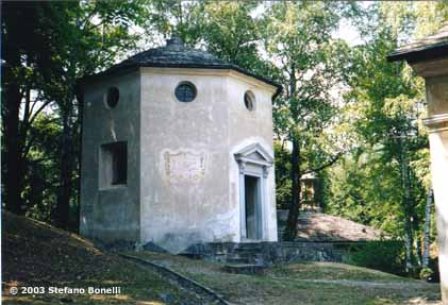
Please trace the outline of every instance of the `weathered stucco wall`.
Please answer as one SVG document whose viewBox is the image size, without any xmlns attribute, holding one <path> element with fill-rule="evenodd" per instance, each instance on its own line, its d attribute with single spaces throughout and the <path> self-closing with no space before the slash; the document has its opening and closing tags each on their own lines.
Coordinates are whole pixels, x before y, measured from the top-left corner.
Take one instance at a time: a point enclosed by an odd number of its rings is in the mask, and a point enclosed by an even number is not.
<svg viewBox="0 0 448 305">
<path fill-rule="evenodd" d="M 428 116 L 435 116 L 439 115 L 448 114 L 448 74 L 443 76 L 439 76 L 428 78 L 426 80 L 427 95 L 428 107 Z M 444 64 L 448 65 L 448 59 Z"/>
<path fill-rule="evenodd" d="M 173 252 L 180 251 L 191 243 L 204 240 L 231 241 L 236 238 L 237 227 L 233 219 L 236 212 L 228 197 L 228 166 L 227 93 L 225 79 L 203 70 L 143 68 L 141 76 L 142 90 L 141 116 L 142 120 L 141 146 L 141 234 L 143 243 L 151 241 Z M 183 81 L 193 82 L 197 89 L 197 96 L 192 102 L 184 103 L 177 100 L 174 94 L 176 86 Z"/>
<path fill-rule="evenodd" d="M 81 234 L 105 242 L 124 241 L 135 242 L 139 240 L 139 196 L 140 192 L 139 173 L 140 117 L 139 113 L 140 107 L 140 79 L 138 71 L 124 75 L 120 75 L 90 84 L 85 85 L 84 91 L 81 182 L 81 204 L 80 227 Z M 104 187 L 99 186 L 100 148 L 102 144 L 113 143 L 120 141 L 127 141 L 127 184 Z M 108 89 L 113 86 L 118 87 L 120 94 L 118 104 L 112 109 L 106 105 L 105 96 Z"/>
<path fill-rule="evenodd" d="M 426 93 L 428 104 L 428 112 L 429 116 L 425 121 L 430 133 L 429 135 L 431 159 L 431 171 L 436 210 L 437 232 L 439 251 L 439 266 L 441 282 L 442 299 L 444 304 L 448 304 L 448 193 L 447 189 L 448 177 L 448 58 L 420 62 L 412 66 L 421 76 L 425 77 L 426 85 Z"/>
<path fill-rule="evenodd" d="M 192 244 L 200 242 L 217 242 L 240 241 L 240 206 L 238 194 L 238 168 L 233 155 L 236 147 L 260 141 L 272 153 L 272 121 L 270 103 L 273 90 L 262 89 L 261 83 L 236 80 L 230 71 L 194 69 L 141 68 L 141 75 L 141 144 L 141 231 L 142 243 L 153 242 L 173 252 L 178 252 Z M 184 103 L 177 101 L 174 92 L 177 85 L 183 81 L 193 82 L 197 89 L 197 97 L 192 102 Z M 271 216 L 269 223 L 271 241 L 276 239 L 274 195 L 273 186 L 273 171 L 269 178 L 269 187 L 273 188 L 269 196 L 273 209 L 268 209 Z M 245 108 L 243 99 L 244 93 L 250 87 L 260 101 L 254 113 L 249 113 Z"/>
<path fill-rule="evenodd" d="M 433 86 L 427 86 L 429 104 L 434 102 L 439 106 L 438 109 L 443 109 L 443 112 L 432 112 L 432 123 L 430 118 L 428 119 L 430 130 L 429 138 L 431 154 L 431 171 L 436 210 L 436 216 L 438 232 L 439 256 L 439 265 L 441 281 L 441 287 L 444 301 L 448 304 L 448 194 L 447 190 L 448 178 L 448 78 L 445 78 L 444 88 L 444 93 L 440 95 L 441 86 L 438 84 L 436 94 L 430 92 Z"/>
<path fill-rule="evenodd" d="M 232 71 L 228 77 L 229 121 L 229 147 L 230 181 L 231 199 L 238 210 L 238 218 L 240 218 L 242 205 L 240 205 L 240 198 L 238 190 L 241 188 L 239 177 L 238 165 L 235 161 L 234 154 L 245 147 L 255 143 L 260 143 L 272 157 L 274 156 L 273 145 L 272 97 L 276 89 L 251 78 L 245 77 L 238 73 Z M 266 202 L 264 212 L 264 240 L 269 241 L 277 241 L 277 224 L 275 198 L 275 183 L 274 164 L 268 170 L 267 183 L 264 194 Z M 251 91 L 255 98 L 254 110 L 249 111 L 244 104 L 244 95 L 247 91 Z M 241 230 L 239 222 L 237 230 Z"/>
<path fill-rule="evenodd" d="M 271 159 L 273 155 L 272 107 L 271 98 L 277 88 L 234 71 L 224 70 L 161 68 L 141 68 L 136 72 L 109 77 L 85 87 L 81 200 L 81 234 L 105 242 L 137 242 L 142 245 L 151 242 L 172 252 L 180 252 L 192 244 L 212 242 L 241 242 L 243 204 L 240 195 L 244 188 L 235 154 L 254 144 L 259 144 Z M 109 185 L 105 187 L 100 183 L 101 145 L 121 141 L 127 141 L 127 185 Z M 277 241 L 277 228 L 275 202 L 274 168 L 270 164 L 259 181 L 264 188 L 262 196 L 265 203 L 262 212 L 264 221 L 262 241 Z M 175 96 L 175 87 L 184 80 L 193 83 L 197 90 L 197 97 L 191 102 L 179 102 Z M 120 100 L 115 108 L 108 107 L 105 102 L 106 91 L 113 85 L 120 90 Z M 252 112 L 247 109 L 244 102 L 244 94 L 250 89 L 256 101 Z"/>
</svg>

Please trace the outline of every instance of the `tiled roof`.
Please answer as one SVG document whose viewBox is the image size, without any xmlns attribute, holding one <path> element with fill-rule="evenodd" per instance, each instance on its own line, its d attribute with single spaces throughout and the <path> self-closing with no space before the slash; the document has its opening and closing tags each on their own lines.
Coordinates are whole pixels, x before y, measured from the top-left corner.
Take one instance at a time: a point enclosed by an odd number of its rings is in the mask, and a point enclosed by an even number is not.
<svg viewBox="0 0 448 305">
<path fill-rule="evenodd" d="M 416 41 L 410 44 L 400 48 L 396 50 L 388 56 L 388 60 L 392 61 L 405 60 L 409 62 L 414 62 L 421 61 L 444 56 L 448 56 L 448 22 L 442 28 L 432 35 Z"/>
<path fill-rule="evenodd" d="M 167 40 L 166 46 L 161 47 L 148 50 L 137 54 L 112 67 L 107 70 L 91 76 L 86 77 L 85 79 L 97 78 L 106 75 L 112 74 L 119 71 L 139 67 L 152 67 L 175 68 L 188 68 L 211 69 L 231 69 L 260 80 L 276 87 L 280 90 L 281 86 L 269 79 L 257 75 L 238 66 L 222 60 L 211 54 L 204 51 L 185 47 L 181 39 L 177 37 Z"/>
<path fill-rule="evenodd" d="M 173 66 L 177 67 L 182 66 L 205 66 L 209 67 L 218 66 L 229 65 L 229 64 L 209 53 L 203 51 L 185 47 L 181 39 L 176 37 L 166 41 L 167 42 L 166 46 L 147 50 L 137 54 L 124 61 L 116 66 L 127 65 L 131 65 L 135 64 L 145 66 L 157 66 L 168 67 Z"/>
</svg>

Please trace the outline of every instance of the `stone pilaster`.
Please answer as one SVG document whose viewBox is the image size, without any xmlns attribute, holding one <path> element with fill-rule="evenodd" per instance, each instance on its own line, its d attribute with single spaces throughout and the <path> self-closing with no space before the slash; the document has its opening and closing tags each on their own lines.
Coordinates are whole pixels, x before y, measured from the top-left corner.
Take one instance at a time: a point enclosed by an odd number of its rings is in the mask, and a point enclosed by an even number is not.
<svg viewBox="0 0 448 305">
<path fill-rule="evenodd" d="M 448 61 L 443 61 L 444 65 L 436 66 L 432 60 L 425 62 L 421 62 L 413 66 L 416 71 L 425 78 L 426 84 L 426 93 L 428 105 L 428 117 L 424 121 L 425 125 L 429 128 L 429 135 L 431 159 L 431 171 L 435 202 L 438 238 L 439 254 L 439 266 L 441 281 L 441 287 L 443 304 L 448 304 Z M 441 60 L 436 60 L 440 63 Z"/>
</svg>

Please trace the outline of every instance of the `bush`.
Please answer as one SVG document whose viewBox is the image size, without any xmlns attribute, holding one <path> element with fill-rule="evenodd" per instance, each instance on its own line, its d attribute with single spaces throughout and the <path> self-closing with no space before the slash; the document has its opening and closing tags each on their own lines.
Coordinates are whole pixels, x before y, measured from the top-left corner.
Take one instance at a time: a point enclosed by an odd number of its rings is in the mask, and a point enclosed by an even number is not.
<svg viewBox="0 0 448 305">
<path fill-rule="evenodd" d="M 403 256 L 404 250 L 403 243 L 399 241 L 371 241 L 354 245 L 349 249 L 348 262 L 355 265 L 378 270 L 399 275 L 405 275 L 405 266 Z"/>
<path fill-rule="evenodd" d="M 429 262 L 429 266 L 420 270 L 419 275 L 420 279 L 424 280 L 428 282 L 432 282 L 435 283 L 440 282 L 439 268 L 438 263 L 438 259 L 436 258 L 431 258 Z"/>
<path fill-rule="evenodd" d="M 424 280 L 428 280 L 428 278 L 430 278 L 433 274 L 434 273 L 432 269 L 428 268 L 422 268 L 420 271 L 420 275 L 419 273 L 420 279 Z"/>
</svg>

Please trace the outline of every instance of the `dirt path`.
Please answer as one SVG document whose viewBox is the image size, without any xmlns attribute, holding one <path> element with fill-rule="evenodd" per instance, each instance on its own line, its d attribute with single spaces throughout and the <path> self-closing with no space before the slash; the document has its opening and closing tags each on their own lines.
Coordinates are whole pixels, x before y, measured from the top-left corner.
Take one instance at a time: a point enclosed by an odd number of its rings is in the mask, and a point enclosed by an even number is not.
<svg viewBox="0 0 448 305">
<path fill-rule="evenodd" d="M 220 295 L 211 289 L 186 276 L 179 273 L 165 266 L 156 263 L 147 259 L 140 258 L 132 255 L 122 254 L 120 256 L 124 258 L 135 262 L 143 268 L 149 269 L 158 273 L 162 277 L 167 280 L 197 295 L 201 300 L 201 304 L 226 305 L 233 305 L 228 302 Z"/>
<path fill-rule="evenodd" d="M 304 279 L 299 281 L 314 283 L 330 284 L 347 286 L 354 287 L 366 287 L 377 288 L 398 289 L 400 290 L 405 288 L 407 289 L 412 288 L 419 289 L 423 287 L 428 287 L 432 284 L 423 283 L 405 282 L 379 282 L 359 280 L 338 280 L 316 279 Z"/>
</svg>

